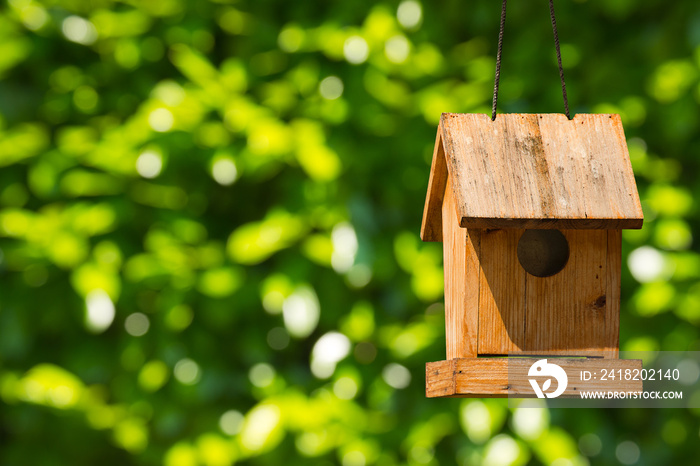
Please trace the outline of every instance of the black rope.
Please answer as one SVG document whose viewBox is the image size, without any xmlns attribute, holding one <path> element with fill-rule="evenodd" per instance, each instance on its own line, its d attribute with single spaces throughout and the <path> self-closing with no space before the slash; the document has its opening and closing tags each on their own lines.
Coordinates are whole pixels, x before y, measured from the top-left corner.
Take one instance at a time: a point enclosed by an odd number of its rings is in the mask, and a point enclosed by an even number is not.
<svg viewBox="0 0 700 466">
<path fill-rule="evenodd" d="M 499 33 L 498 46 L 496 65 L 494 88 L 491 119 L 495 122 L 500 77 L 501 61 L 502 53 L 503 35 L 506 17 L 506 10 L 507 0 L 503 0 Z M 556 50 L 558 65 L 566 116 L 571 121 L 565 81 L 561 57 L 560 46 L 556 22 L 553 0 L 549 0 L 550 14 L 552 25 Z"/>
<path fill-rule="evenodd" d="M 550 13 L 554 37 L 555 44 L 558 63 L 559 72 L 561 81 L 562 91 L 566 115 L 569 120 L 571 120 L 565 82 L 560 49 L 560 46 L 556 22 L 553 0 L 549 0 Z"/>
<path fill-rule="evenodd" d="M 506 10 L 507 0 L 503 0 L 502 4 L 502 8 L 498 44 L 498 48 L 496 66 L 494 88 L 492 107 L 492 114 L 491 119 L 495 122 L 496 114 L 497 101 L 499 86 L 502 51 L 503 35 L 506 17 Z"/>
</svg>

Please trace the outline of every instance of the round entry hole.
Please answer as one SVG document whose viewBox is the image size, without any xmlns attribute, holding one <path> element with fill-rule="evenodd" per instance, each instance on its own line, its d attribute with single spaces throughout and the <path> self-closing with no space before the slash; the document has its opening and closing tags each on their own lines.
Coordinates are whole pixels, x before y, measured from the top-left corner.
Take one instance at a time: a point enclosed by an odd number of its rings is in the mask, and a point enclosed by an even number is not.
<svg viewBox="0 0 700 466">
<path fill-rule="evenodd" d="M 517 250 L 517 256 L 522 267 L 530 274 L 539 277 L 548 277 L 556 274 L 564 268 L 569 258 L 569 246 L 565 236 L 559 230 L 532 229 L 534 230 L 526 230 L 522 235 L 518 243 Z"/>
</svg>

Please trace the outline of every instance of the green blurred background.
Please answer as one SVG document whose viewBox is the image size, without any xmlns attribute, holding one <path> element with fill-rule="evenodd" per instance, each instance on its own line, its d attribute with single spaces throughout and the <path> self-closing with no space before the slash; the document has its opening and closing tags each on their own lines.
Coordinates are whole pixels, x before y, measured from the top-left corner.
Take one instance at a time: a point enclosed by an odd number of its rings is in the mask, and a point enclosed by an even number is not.
<svg viewBox="0 0 700 466">
<path fill-rule="evenodd" d="M 0 9 L 0 465 L 307 465 L 485 465 L 688 464 L 697 461 L 700 411 L 510 409 L 504 400 L 425 400 L 424 362 L 445 359 L 441 244 L 421 244 L 419 231 L 436 127 L 441 112 L 490 112 L 500 2 L 494 0 L 425 2 L 403 1 L 7 0 Z M 623 350 L 700 350 L 700 256 L 692 245 L 700 217 L 694 198 L 698 196 L 700 5 L 696 0 L 558 0 L 556 7 L 572 112 L 621 113 L 645 212 L 644 229 L 624 232 L 621 346 Z M 511 1 L 506 28 L 499 111 L 507 112 L 564 112 L 546 1 L 542 0 Z"/>
</svg>

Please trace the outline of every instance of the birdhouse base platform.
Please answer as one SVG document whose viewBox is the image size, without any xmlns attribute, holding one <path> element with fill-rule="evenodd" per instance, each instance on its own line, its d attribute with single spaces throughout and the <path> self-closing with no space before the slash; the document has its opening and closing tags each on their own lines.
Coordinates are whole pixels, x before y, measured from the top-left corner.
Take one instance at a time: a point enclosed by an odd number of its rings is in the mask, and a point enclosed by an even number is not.
<svg viewBox="0 0 700 466">
<path fill-rule="evenodd" d="M 531 398 L 535 396 L 528 372 L 532 365 L 544 358 L 562 368 L 567 373 L 568 381 L 566 389 L 560 397 L 579 398 L 581 391 L 612 391 L 641 392 L 643 388 L 640 376 L 643 361 L 636 359 L 586 358 L 571 358 L 540 356 L 536 357 L 500 357 L 462 358 L 426 363 L 426 396 L 430 398 L 451 397 L 504 397 Z"/>
</svg>

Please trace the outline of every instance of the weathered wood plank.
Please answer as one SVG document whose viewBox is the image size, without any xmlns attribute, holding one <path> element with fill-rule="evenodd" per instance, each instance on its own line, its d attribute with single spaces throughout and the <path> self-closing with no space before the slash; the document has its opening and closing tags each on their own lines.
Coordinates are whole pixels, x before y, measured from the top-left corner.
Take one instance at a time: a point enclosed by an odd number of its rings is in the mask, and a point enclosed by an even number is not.
<svg viewBox="0 0 700 466">
<path fill-rule="evenodd" d="M 467 358 L 426 363 L 426 397 L 505 397 L 509 396 L 522 397 L 534 397 L 534 391 L 529 381 L 528 370 L 539 358 Z M 581 390 L 623 391 L 636 392 L 643 390 L 642 380 L 601 380 L 602 370 L 642 370 L 642 360 L 605 359 L 599 358 L 578 359 L 552 358 L 547 361 L 558 364 L 566 373 L 568 378 L 567 388 L 560 397 L 579 397 Z M 579 374 L 584 370 L 598 375 L 588 381 L 582 381 Z M 509 378 L 509 364 L 511 373 Z"/>
<path fill-rule="evenodd" d="M 520 264 L 517 255 L 517 245 L 523 230 L 482 230 L 479 257 L 481 265 L 479 291 L 479 309 L 478 354 L 506 354 L 524 349 L 524 332 L 526 296 L 526 273 Z"/>
<path fill-rule="evenodd" d="M 606 332 L 609 347 L 605 348 L 610 356 L 618 358 L 619 344 L 620 304 L 621 270 L 621 230 L 608 230 L 607 241 L 607 262 L 606 293 L 608 298 L 605 303 L 609 307 L 606 311 Z"/>
<path fill-rule="evenodd" d="M 445 302 L 446 348 L 447 359 L 463 357 L 475 357 L 477 353 L 478 279 L 479 264 L 475 254 L 475 243 L 467 236 L 467 230 L 459 227 L 451 184 L 451 178 L 448 177 L 442 210 L 443 249 L 445 277 L 445 286 L 444 290 Z"/>
<path fill-rule="evenodd" d="M 437 242 L 443 241 L 442 234 L 442 225 L 441 212 L 448 174 L 443 146 L 441 136 L 441 128 L 438 127 L 428 185 L 421 228 L 421 240 Z"/>
<path fill-rule="evenodd" d="M 635 219 L 548 219 L 544 218 L 522 219 L 498 218 L 468 218 L 462 217 L 460 223 L 463 228 L 478 229 L 506 229 L 510 228 L 527 229 L 636 229 L 641 228 L 641 220 Z"/>
<path fill-rule="evenodd" d="M 482 231 L 479 258 L 481 263 L 478 310 L 478 355 L 506 355 L 519 350 L 547 354 L 576 356 L 595 350 L 603 357 L 614 357 L 618 347 L 619 292 L 607 295 L 608 284 L 615 281 L 615 273 L 619 274 L 619 264 L 609 272 L 607 254 L 610 240 L 606 230 L 562 230 L 569 244 L 570 253 L 567 265 L 558 274 L 542 278 L 527 274 L 517 258 L 517 244 L 524 230 L 506 230 L 486 230 Z"/>
<path fill-rule="evenodd" d="M 604 229 L 641 228 L 643 216 L 619 115 L 579 114 L 571 121 L 559 114 L 500 114 L 493 123 L 485 114 L 447 114 L 442 115 L 440 127 L 447 169 L 452 176 L 461 226 L 469 228 L 515 228 Z M 426 208 L 423 224 L 431 224 L 430 215 L 440 213 Z M 438 177 L 436 170 L 431 170 L 431 177 Z"/>
<path fill-rule="evenodd" d="M 466 252 L 466 230 L 460 228 L 457 223 L 456 211 L 451 186 L 451 180 L 448 175 L 442 207 L 443 256 L 444 278 L 445 322 L 446 346 L 446 356 L 448 360 L 456 357 L 456 347 L 460 336 L 462 316 L 465 301 L 464 276 Z"/>
<path fill-rule="evenodd" d="M 606 230 L 562 230 L 569 244 L 569 260 L 563 270 L 553 276 L 542 278 L 528 274 L 526 292 L 525 334 L 523 350 L 548 354 L 582 355 L 595 349 L 601 351 L 600 356 L 611 356 L 608 352 L 615 344 L 615 338 L 610 334 L 611 320 L 616 319 L 618 315 L 612 315 L 612 297 L 608 297 L 606 291 L 608 277 L 607 265 L 608 236 Z"/>
<path fill-rule="evenodd" d="M 456 359 L 434 362 L 430 362 L 426 364 L 426 396 L 431 398 L 436 397 L 452 396 L 455 392 L 455 373 L 454 369 Z"/>
<path fill-rule="evenodd" d="M 462 351 L 458 353 L 456 357 L 476 357 L 478 353 L 478 338 L 479 318 L 481 271 L 481 266 L 479 257 L 481 249 L 481 230 L 468 229 L 466 239 L 465 290 L 465 307 L 464 325 L 462 331 L 467 337 Z"/>
</svg>

